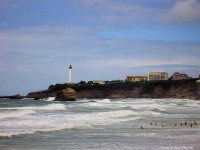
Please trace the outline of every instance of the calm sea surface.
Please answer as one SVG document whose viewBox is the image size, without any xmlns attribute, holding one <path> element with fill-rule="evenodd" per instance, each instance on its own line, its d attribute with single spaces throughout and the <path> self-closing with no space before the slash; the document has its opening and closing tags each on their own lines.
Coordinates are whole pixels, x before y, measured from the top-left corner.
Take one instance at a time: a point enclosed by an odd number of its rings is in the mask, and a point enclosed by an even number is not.
<svg viewBox="0 0 200 150">
<path fill-rule="evenodd" d="M 54 102 L 52 97 L 44 100 L 37 101 L 25 99 L 23 100 L 16 100 L 0 99 L 0 150 L 36 150 L 34 149 L 43 150 L 69 149 L 78 150 L 82 149 L 85 150 L 115 150 L 119 149 L 142 150 L 200 150 L 200 101 L 171 99 L 113 99 L 81 99 L 75 102 Z"/>
</svg>

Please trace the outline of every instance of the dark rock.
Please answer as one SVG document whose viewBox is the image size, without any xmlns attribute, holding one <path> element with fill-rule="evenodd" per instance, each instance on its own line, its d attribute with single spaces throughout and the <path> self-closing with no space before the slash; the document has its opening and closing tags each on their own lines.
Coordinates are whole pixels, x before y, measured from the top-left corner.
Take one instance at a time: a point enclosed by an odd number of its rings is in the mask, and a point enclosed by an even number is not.
<svg viewBox="0 0 200 150">
<path fill-rule="evenodd" d="M 41 98 L 36 97 L 32 100 L 39 100 Z"/>
<path fill-rule="evenodd" d="M 77 94 L 75 90 L 71 88 L 67 88 L 63 90 L 62 91 L 57 93 L 56 98 L 55 100 L 60 101 L 75 101 L 76 100 L 76 96 Z"/>
<path fill-rule="evenodd" d="M 56 91 L 54 92 L 50 92 L 47 90 L 42 90 L 44 91 L 32 92 L 30 93 L 25 97 L 29 98 L 33 98 L 35 100 L 44 99 L 50 97 L 55 97 L 57 93 Z"/>
<path fill-rule="evenodd" d="M 13 99 L 23 99 L 25 97 L 18 94 L 15 95 L 11 96 L 0 96 L 0 98 L 4 98 Z"/>
</svg>

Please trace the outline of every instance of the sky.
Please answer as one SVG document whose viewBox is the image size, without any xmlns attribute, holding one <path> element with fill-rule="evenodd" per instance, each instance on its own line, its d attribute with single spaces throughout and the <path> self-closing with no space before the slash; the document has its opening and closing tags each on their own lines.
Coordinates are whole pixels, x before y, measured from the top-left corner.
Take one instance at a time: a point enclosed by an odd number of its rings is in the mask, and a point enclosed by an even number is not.
<svg viewBox="0 0 200 150">
<path fill-rule="evenodd" d="M 49 85 L 59 83 L 65 83 L 68 79 L 68 67 L 72 63 L 73 71 L 73 81 L 78 82 L 82 80 L 88 81 L 93 80 L 110 80 L 125 79 L 127 75 L 146 75 L 152 71 L 166 71 L 171 75 L 177 71 L 188 74 L 189 76 L 196 77 L 200 74 L 200 0 L 0 0 L 0 95 L 26 94 L 29 92 L 47 89 Z"/>
</svg>

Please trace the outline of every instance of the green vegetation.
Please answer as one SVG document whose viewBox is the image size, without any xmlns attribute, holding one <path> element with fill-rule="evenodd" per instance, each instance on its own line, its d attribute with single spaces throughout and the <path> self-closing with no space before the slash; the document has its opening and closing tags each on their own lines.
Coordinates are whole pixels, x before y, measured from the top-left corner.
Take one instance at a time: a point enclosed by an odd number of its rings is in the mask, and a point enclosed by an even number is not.
<svg viewBox="0 0 200 150">
<path fill-rule="evenodd" d="M 75 89 L 77 92 L 86 89 L 106 90 L 109 89 L 121 89 L 125 90 L 137 88 L 141 88 L 142 91 L 146 93 L 151 93 L 156 87 L 160 87 L 166 90 L 170 89 L 172 87 L 190 87 L 191 90 L 195 89 L 199 86 L 198 85 L 196 82 L 197 79 L 189 79 L 187 80 L 179 80 L 175 81 L 171 80 L 163 81 L 151 81 L 133 82 L 127 82 L 129 81 L 124 82 L 112 83 L 110 82 L 106 84 L 101 85 L 97 84 L 92 84 L 92 82 L 85 83 L 87 82 L 83 81 L 78 82 L 80 83 L 74 84 L 66 84 L 68 83 L 62 84 L 50 85 L 48 89 L 48 91 L 60 91 L 68 87 Z"/>
</svg>

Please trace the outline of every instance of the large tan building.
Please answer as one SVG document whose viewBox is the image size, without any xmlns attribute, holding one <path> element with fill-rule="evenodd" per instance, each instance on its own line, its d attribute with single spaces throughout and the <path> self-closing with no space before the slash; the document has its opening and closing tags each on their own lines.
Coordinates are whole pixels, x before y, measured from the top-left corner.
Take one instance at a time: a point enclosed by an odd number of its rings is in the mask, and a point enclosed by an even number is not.
<svg viewBox="0 0 200 150">
<path fill-rule="evenodd" d="M 134 82 L 143 81 L 147 81 L 147 76 L 127 76 L 127 81 Z"/>
<path fill-rule="evenodd" d="M 148 74 L 148 81 L 153 81 L 164 80 L 168 80 L 168 73 L 166 72 L 152 72 Z"/>
</svg>

